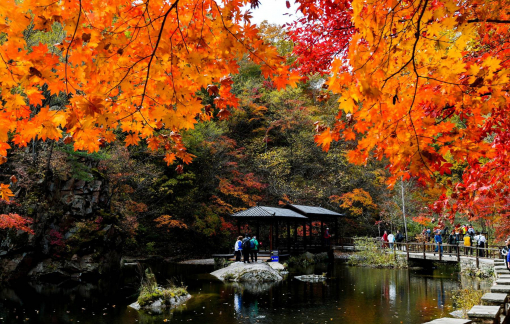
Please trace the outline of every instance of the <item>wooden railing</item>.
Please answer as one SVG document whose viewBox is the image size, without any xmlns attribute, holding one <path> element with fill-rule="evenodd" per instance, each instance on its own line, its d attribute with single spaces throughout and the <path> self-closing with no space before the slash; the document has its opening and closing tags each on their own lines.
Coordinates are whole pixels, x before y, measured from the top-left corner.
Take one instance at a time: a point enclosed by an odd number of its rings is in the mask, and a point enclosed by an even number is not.
<svg viewBox="0 0 510 324">
<path fill-rule="evenodd" d="M 459 244 L 439 244 L 439 249 L 437 243 L 417 242 L 396 242 L 391 244 L 387 242 L 383 242 L 380 238 L 372 238 L 368 240 L 376 242 L 381 249 L 385 250 L 385 249 L 403 252 L 405 252 L 408 259 L 411 258 L 427 259 L 427 253 L 437 254 L 441 262 L 444 256 L 449 256 L 448 261 L 460 261 L 460 256 L 474 257 L 476 260 L 477 267 L 479 263 L 479 259 L 498 259 L 502 257 L 500 253 L 501 249 L 500 247 L 486 247 L 482 248 L 477 246 L 464 246 L 461 241 Z M 343 238 L 344 246 L 353 246 L 353 249 L 356 250 L 355 238 Z M 443 252 L 439 253 L 442 246 Z M 410 252 L 414 254 L 414 256 L 410 256 Z M 416 254 L 420 254 L 419 258 Z"/>
</svg>

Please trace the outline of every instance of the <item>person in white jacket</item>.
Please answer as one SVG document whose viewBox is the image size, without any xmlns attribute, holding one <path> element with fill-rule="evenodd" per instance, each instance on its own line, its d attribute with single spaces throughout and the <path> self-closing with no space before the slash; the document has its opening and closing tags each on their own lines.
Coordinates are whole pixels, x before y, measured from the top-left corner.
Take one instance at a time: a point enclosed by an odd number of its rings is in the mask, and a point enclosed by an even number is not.
<svg viewBox="0 0 510 324">
<path fill-rule="evenodd" d="M 236 258 L 236 262 L 240 262 L 241 261 L 242 245 L 242 236 L 239 236 L 236 241 L 234 247 L 234 254 Z"/>
<path fill-rule="evenodd" d="M 395 237 L 391 232 L 388 236 L 388 241 L 390 249 L 393 249 L 393 246 L 395 241 Z"/>
</svg>

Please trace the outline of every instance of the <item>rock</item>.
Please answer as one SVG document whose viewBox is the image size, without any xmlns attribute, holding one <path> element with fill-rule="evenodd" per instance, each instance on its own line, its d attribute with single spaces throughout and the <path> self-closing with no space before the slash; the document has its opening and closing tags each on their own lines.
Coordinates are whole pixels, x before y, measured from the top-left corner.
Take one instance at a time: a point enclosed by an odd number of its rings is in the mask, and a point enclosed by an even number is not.
<svg viewBox="0 0 510 324">
<path fill-rule="evenodd" d="M 145 310 L 154 313 L 158 314 L 162 313 L 163 309 L 167 308 L 175 308 L 180 306 L 190 299 L 192 295 L 189 294 L 181 296 L 178 296 L 171 298 L 166 302 L 161 299 L 155 301 L 150 304 L 143 307 L 137 302 L 132 303 L 128 307 L 132 308 L 138 311 L 141 310 Z"/>
<path fill-rule="evenodd" d="M 130 307 L 138 311 L 139 309 L 140 311 L 141 307 L 138 302 L 135 302 L 131 304 L 127 307 Z"/>
<path fill-rule="evenodd" d="M 274 269 L 266 263 L 254 263 L 246 264 L 239 262 L 237 262 L 232 264 L 225 268 L 212 272 L 211 274 L 219 279 L 224 281 L 247 282 L 275 282 L 283 280 L 283 278 L 278 271 Z"/>
<path fill-rule="evenodd" d="M 462 310 L 457 310 L 452 312 L 451 311 L 450 315 L 456 318 L 464 318 L 464 314 Z"/>
<path fill-rule="evenodd" d="M 268 262 L 268 265 L 275 270 L 280 271 L 285 271 L 285 268 L 281 263 L 277 262 Z"/>
<path fill-rule="evenodd" d="M 293 278 L 300 280 L 300 281 L 311 282 L 321 282 L 326 280 L 327 279 L 325 276 L 319 275 L 303 275 L 301 276 L 296 276 Z"/>
</svg>

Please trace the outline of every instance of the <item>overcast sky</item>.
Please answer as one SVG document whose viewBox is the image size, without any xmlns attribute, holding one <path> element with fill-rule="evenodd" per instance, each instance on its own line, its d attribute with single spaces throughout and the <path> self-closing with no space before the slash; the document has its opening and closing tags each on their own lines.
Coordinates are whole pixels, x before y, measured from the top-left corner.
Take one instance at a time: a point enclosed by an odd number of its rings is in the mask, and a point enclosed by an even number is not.
<svg viewBox="0 0 510 324">
<path fill-rule="evenodd" d="M 282 25 L 294 19 L 296 19 L 283 14 L 287 13 L 295 15 L 296 9 L 297 7 L 292 0 L 290 1 L 291 5 L 292 5 L 290 9 L 287 9 L 285 0 L 260 0 L 260 5 L 257 9 L 251 10 L 253 17 L 250 23 L 258 24 L 265 20 L 266 20 L 270 23 Z"/>
</svg>

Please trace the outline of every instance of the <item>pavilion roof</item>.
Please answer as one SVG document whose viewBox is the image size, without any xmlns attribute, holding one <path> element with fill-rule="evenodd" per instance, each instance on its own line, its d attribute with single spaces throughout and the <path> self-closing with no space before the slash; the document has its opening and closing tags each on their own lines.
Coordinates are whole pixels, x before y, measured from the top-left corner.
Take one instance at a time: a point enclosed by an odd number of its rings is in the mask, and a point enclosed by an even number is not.
<svg viewBox="0 0 510 324">
<path fill-rule="evenodd" d="M 345 214 L 341 214 L 322 207 L 309 206 L 303 205 L 287 204 L 285 207 L 298 213 L 309 217 L 312 216 L 330 216 L 334 217 L 345 216 Z"/>
<path fill-rule="evenodd" d="M 300 214 L 290 209 L 286 208 L 282 208 L 262 206 L 256 206 L 245 210 L 235 213 L 231 215 L 232 217 L 247 218 L 254 218 L 275 217 L 282 218 L 307 219 L 307 217 Z"/>
</svg>

